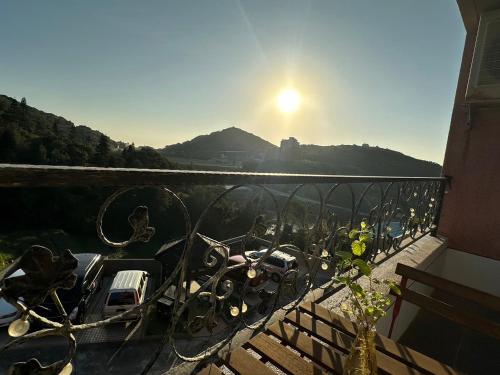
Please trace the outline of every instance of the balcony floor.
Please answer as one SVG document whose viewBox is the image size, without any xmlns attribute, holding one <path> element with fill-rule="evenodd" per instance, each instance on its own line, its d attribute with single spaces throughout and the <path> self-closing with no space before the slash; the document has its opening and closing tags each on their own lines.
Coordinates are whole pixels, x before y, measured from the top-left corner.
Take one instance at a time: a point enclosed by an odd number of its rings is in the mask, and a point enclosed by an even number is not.
<svg viewBox="0 0 500 375">
<path fill-rule="evenodd" d="M 451 366 L 467 374 L 500 374 L 500 341 L 457 324 L 427 311 L 421 310 L 398 342 Z"/>
</svg>

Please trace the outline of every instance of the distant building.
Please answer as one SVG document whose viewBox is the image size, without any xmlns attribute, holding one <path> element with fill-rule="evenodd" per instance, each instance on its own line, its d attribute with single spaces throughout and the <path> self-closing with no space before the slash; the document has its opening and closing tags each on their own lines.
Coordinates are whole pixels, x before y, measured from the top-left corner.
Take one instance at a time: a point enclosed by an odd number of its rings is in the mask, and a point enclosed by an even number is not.
<svg viewBox="0 0 500 375">
<path fill-rule="evenodd" d="M 284 139 L 281 141 L 280 148 L 280 160 L 292 160 L 299 159 L 300 155 L 300 144 L 297 139 L 293 137 L 289 137 L 288 139 Z"/>
<path fill-rule="evenodd" d="M 368 148 L 371 146 L 367 143 L 363 143 L 362 146 L 364 148 Z"/>
</svg>

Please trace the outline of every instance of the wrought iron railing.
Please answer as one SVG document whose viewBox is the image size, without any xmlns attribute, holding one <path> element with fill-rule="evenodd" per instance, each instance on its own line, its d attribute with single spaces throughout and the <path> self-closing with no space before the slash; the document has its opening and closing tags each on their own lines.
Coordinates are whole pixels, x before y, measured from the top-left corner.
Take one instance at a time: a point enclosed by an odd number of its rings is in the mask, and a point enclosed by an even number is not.
<svg viewBox="0 0 500 375">
<path fill-rule="evenodd" d="M 133 243 L 147 243 L 158 234 L 150 220 L 148 207 L 140 204 L 127 218 L 133 232 L 128 239 L 117 241 L 108 238 L 103 224 L 109 207 L 136 189 L 155 189 L 165 196 L 164 203 L 177 208 L 178 218 L 184 229 L 180 239 L 163 246 L 161 250 L 168 256 L 175 246 L 181 247 L 175 262 L 163 276 L 159 286 L 139 305 L 110 318 L 79 324 L 72 322 L 58 296 L 58 289 L 73 287 L 75 280 L 76 259 L 69 250 L 56 256 L 47 248 L 34 245 L 2 274 L 0 295 L 18 309 L 20 317 L 8 327 L 10 334 L 16 337 L 4 346 L 3 351 L 35 338 L 59 335 L 68 341 L 68 352 L 57 362 L 44 366 L 34 359 L 13 364 L 10 371 L 15 374 L 44 370 L 48 374 L 71 373 L 79 332 L 103 327 L 137 314 L 143 319 L 148 319 L 159 300 L 169 293 L 172 298 L 171 317 L 160 333 L 162 338 L 143 371 L 147 374 L 167 344 L 178 357 L 186 361 L 198 361 L 214 355 L 243 328 L 261 329 L 277 310 L 287 310 L 296 306 L 311 289 L 319 285 L 327 289 L 336 270 L 335 252 L 349 245 L 348 232 L 363 221 L 372 229 L 373 239 L 362 257 L 370 261 L 378 261 L 386 255 L 402 250 L 406 242 L 436 229 L 445 183 L 444 177 L 428 177 L 345 176 L 124 169 L 16 165 L 0 165 L 0 188 L 113 187 L 118 188 L 103 203 L 97 215 L 97 236 L 109 247 L 121 249 Z M 211 212 L 221 203 L 238 204 L 246 210 L 246 219 L 238 236 L 213 240 L 200 231 L 204 224 L 212 219 Z M 191 215 L 184 201 L 186 185 L 221 185 L 217 196 L 209 202 L 193 223 Z M 49 320 L 33 308 L 50 298 L 60 311 L 61 320 Z M 191 345 L 199 337 L 211 337 L 202 347 Z M 200 238 L 203 245 L 201 253 L 194 250 Z M 30 322 L 42 327 L 29 333 Z M 219 224 L 236 227 L 236 220 Z M 273 261 L 281 271 L 272 274 Z M 25 271 L 22 275 L 11 275 L 18 269 Z M 199 266 L 192 267 L 196 257 Z M 248 204 L 240 205 L 244 199 Z"/>
</svg>

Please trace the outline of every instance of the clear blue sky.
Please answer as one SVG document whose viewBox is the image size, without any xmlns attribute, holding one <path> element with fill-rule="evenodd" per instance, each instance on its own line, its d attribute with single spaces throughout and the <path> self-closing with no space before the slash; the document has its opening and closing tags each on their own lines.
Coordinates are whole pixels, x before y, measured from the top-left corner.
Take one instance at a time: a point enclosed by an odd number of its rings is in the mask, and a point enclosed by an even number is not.
<svg viewBox="0 0 500 375">
<path fill-rule="evenodd" d="M 308 1 L 238 0 L 186 1 L 2 1 L 0 5 L 0 93 L 18 98 L 26 97 L 29 105 L 63 116 L 77 124 L 84 124 L 104 132 L 114 139 L 159 147 L 235 125 L 278 144 L 282 137 L 295 136 L 302 143 L 329 144 L 360 144 L 364 142 L 394 149 L 416 157 L 442 162 L 465 33 L 455 0 L 340 0 Z M 275 98 L 281 88 L 292 86 L 301 93 L 302 105 L 296 113 L 285 115 L 276 109 Z"/>
</svg>

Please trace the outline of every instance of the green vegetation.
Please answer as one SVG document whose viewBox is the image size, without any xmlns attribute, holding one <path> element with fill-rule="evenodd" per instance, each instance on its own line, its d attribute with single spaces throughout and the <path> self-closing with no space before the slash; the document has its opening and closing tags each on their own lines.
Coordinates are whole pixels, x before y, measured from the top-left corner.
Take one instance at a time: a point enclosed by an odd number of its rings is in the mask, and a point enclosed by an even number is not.
<svg viewBox="0 0 500 375">
<path fill-rule="evenodd" d="M 280 148 L 252 134 L 237 128 L 231 127 L 211 134 L 199 136 L 186 142 L 168 146 L 159 151 L 165 156 L 187 160 L 192 160 L 196 165 L 196 160 L 220 159 L 224 151 L 226 158 L 232 158 L 242 163 L 242 168 L 249 171 L 324 174 L 358 175 L 423 176 L 440 176 L 441 166 L 433 162 L 416 159 L 395 151 L 378 147 L 350 145 L 327 146 L 307 145 L 301 145 L 295 150 L 281 154 Z M 230 154 L 235 150 L 242 153 Z"/>
<path fill-rule="evenodd" d="M 235 127 L 229 128 L 206 135 L 197 136 L 192 140 L 168 146 L 159 151 L 166 156 L 173 156 L 186 157 L 196 159 L 207 159 L 220 157 L 221 153 L 225 151 L 240 151 L 245 155 L 240 157 L 249 159 L 260 158 L 278 148 L 269 142 L 259 137 Z"/>
<path fill-rule="evenodd" d="M 0 248 L 0 269 L 33 244 L 45 245 L 56 252 L 68 248 L 75 252 L 92 251 L 115 257 L 151 257 L 165 241 L 184 235 L 183 219 L 180 212 L 170 199 L 158 189 L 144 189 L 131 191 L 109 208 L 104 221 L 104 229 L 113 241 L 129 238 L 131 229 L 126 219 L 137 205 L 148 205 L 152 224 L 157 228 L 157 234 L 151 243 L 130 245 L 125 251 L 108 248 L 98 240 L 95 227 L 96 217 L 102 203 L 113 192 L 114 188 L 74 187 L 75 188 L 0 189 L 2 205 Z M 20 102 L 5 96 L 0 96 L 0 162 L 17 163 L 125 167 L 138 168 L 172 168 L 172 164 L 155 150 L 148 147 L 137 147 L 113 141 L 103 134 L 82 126 L 75 126 L 70 122 L 60 117 L 40 111 L 27 105 L 25 99 Z M 218 238 L 244 233 L 251 225 L 251 217 L 244 213 L 246 203 L 240 200 L 223 199 L 210 211 L 211 219 L 202 225 L 203 233 Z M 188 208 L 193 224 L 207 204 L 223 191 L 223 187 L 191 186 L 178 191 Z"/>
<path fill-rule="evenodd" d="M 348 289 L 348 302 L 341 305 L 341 309 L 355 321 L 363 326 L 368 328 L 374 327 L 377 321 L 386 314 L 387 308 L 392 304 L 392 300 L 385 293 L 381 291 L 384 285 L 398 294 L 400 294 L 399 286 L 392 280 L 383 280 L 373 277 L 373 266 L 362 259 L 363 255 L 373 239 L 374 230 L 368 226 L 365 222 L 362 222 L 359 229 L 352 229 L 348 235 L 351 242 L 351 252 L 340 251 L 336 252 L 336 256 L 341 260 L 336 264 L 339 269 L 339 276 L 333 278 L 333 282 L 346 285 Z M 359 283 L 357 278 L 359 273 L 369 278 L 366 284 Z M 348 270 L 345 273 L 341 274 L 344 270 Z"/>
<path fill-rule="evenodd" d="M 151 147 L 143 147 L 137 148 L 133 145 L 127 145 L 121 142 L 115 142 L 105 135 L 82 125 L 76 126 L 71 122 L 61 117 L 40 111 L 27 105 L 24 99 L 20 102 L 6 96 L 0 95 L 0 162 L 7 163 L 21 163 L 63 165 L 88 166 L 128 167 L 137 168 L 171 168 L 172 164 Z"/>
<path fill-rule="evenodd" d="M 20 102 L 0 94 L 0 163 L 19 163 L 140 168 L 172 168 L 176 166 L 164 157 L 174 155 L 181 158 L 204 159 L 221 157 L 224 152 L 231 158 L 237 158 L 246 170 L 284 172 L 358 174 L 365 175 L 438 175 L 440 168 L 437 164 L 414 159 L 393 151 L 363 146 L 323 146 L 301 145 L 292 160 L 281 160 L 278 147 L 254 135 L 234 127 L 207 135 L 197 137 L 190 141 L 166 147 L 159 151 L 149 147 L 137 147 L 112 140 L 104 134 L 82 125 L 78 126 L 61 117 L 40 111 L 28 105 L 24 98 Z M 0 189 L 2 208 L 0 219 L 3 236 L 0 243 L 0 267 L 31 245 L 45 241 L 55 252 L 67 247 L 76 252 L 97 251 L 114 256 L 137 257 L 150 257 L 164 242 L 184 234 L 183 220 L 179 210 L 168 197 L 156 189 L 135 190 L 125 195 L 107 211 L 103 229 L 115 240 L 127 239 L 131 232 L 126 218 L 137 205 L 146 205 L 157 232 L 152 243 L 133 245 L 120 252 L 106 248 L 97 240 L 95 224 L 99 207 L 115 189 L 109 188 L 76 187 L 52 189 Z M 201 233 L 220 239 L 241 235 L 250 229 L 257 204 L 252 198 L 255 192 L 250 189 L 245 192 L 233 192 L 211 209 L 210 218 L 200 228 Z M 314 188 L 309 186 L 302 189 L 293 203 L 283 237 L 300 245 L 305 236 L 309 214 L 304 209 L 306 205 L 313 206 L 318 197 Z M 209 186 L 188 186 L 177 191 L 185 202 L 193 224 L 210 201 L 223 191 L 225 187 Z M 335 194 L 335 204 L 350 207 L 350 193 L 345 189 L 339 189 Z M 281 206 L 292 186 L 282 185 L 272 187 Z M 370 191 L 366 197 L 366 210 L 378 198 Z M 261 207 L 269 212 L 270 205 Z"/>
</svg>

